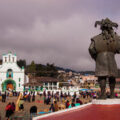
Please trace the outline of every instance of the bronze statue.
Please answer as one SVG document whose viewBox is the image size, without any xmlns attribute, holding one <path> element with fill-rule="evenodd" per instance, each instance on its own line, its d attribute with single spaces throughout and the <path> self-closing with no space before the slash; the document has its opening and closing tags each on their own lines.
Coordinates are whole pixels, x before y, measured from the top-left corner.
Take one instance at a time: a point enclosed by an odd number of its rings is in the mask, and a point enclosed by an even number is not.
<svg viewBox="0 0 120 120">
<path fill-rule="evenodd" d="M 101 99 L 106 99 L 106 82 L 107 78 L 109 80 L 110 92 L 110 98 L 114 98 L 114 93 L 115 83 L 116 83 L 115 79 L 118 73 L 117 65 L 115 59 L 115 55 L 116 53 L 120 53 L 120 38 L 114 30 L 114 28 L 117 28 L 118 26 L 118 24 L 113 22 L 107 18 L 105 19 L 100 20 L 102 21 L 96 21 L 95 23 L 95 27 L 97 27 L 97 25 L 100 25 L 100 29 L 102 30 L 101 34 L 100 34 L 96 36 L 91 39 L 91 43 L 89 49 L 90 54 L 93 59 L 94 59 L 96 63 L 96 67 L 95 74 L 98 78 L 98 81 L 100 85 L 101 91 L 101 95 L 98 97 Z"/>
</svg>

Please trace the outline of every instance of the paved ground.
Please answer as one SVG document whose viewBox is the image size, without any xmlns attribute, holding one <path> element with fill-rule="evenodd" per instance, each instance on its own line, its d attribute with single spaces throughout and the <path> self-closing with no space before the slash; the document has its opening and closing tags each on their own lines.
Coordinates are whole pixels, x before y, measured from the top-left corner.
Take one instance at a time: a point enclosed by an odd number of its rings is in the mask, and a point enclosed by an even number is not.
<svg viewBox="0 0 120 120">
<path fill-rule="evenodd" d="M 46 105 L 43 103 L 43 97 L 37 96 L 36 95 L 36 99 L 35 102 L 30 102 L 30 103 L 28 102 L 24 102 L 24 111 L 14 112 L 16 113 L 12 116 L 29 116 L 30 114 L 29 115 L 30 111 L 29 113 L 31 106 L 33 106 L 33 105 L 37 106 L 38 110 L 38 112 L 45 111 L 49 110 L 50 106 L 51 105 Z M 15 102 L 16 104 L 17 98 L 18 97 L 9 97 L 9 99 L 5 102 L 7 103 L 2 103 L 0 100 L 0 111 L 2 118 L 2 120 L 6 119 L 5 118 L 5 109 L 6 105 L 10 102 Z M 87 103 L 91 100 L 89 99 L 85 99 L 81 98 L 81 100 L 84 102 L 82 103 Z M 37 101 L 42 101 L 41 103 Z M 18 120 L 17 118 L 16 120 Z"/>
<path fill-rule="evenodd" d="M 18 116 L 18 118 L 22 116 L 25 116 L 27 118 L 24 120 L 28 120 L 26 119 L 29 118 L 30 114 L 30 108 L 33 106 L 37 106 L 38 110 L 37 111 L 39 112 L 44 111 L 48 111 L 50 107 L 50 105 L 46 105 L 43 103 L 43 97 L 37 96 L 36 95 L 36 99 L 35 102 L 27 102 L 29 101 L 24 102 L 24 111 L 21 111 L 15 112 L 13 116 Z M 42 102 L 38 102 L 38 101 L 42 101 Z M 16 120 L 18 120 L 17 117 Z M 20 119 L 19 118 L 19 120 L 20 120 Z"/>
<path fill-rule="evenodd" d="M 86 107 L 81 109 L 82 108 L 68 112 L 60 113 L 62 114 L 55 115 L 48 117 L 40 119 L 37 120 L 120 120 L 120 114 L 119 116 L 120 110 L 120 105 L 90 105 Z"/>
<path fill-rule="evenodd" d="M 37 96 L 36 97 L 36 98 L 35 102 L 32 102 L 28 103 L 30 102 L 25 102 L 24 104 L 24 108 L 25 108 L 24 112 L 18 112 L 13 116 L 17 115 L 18 116 L 23 113 L 24 114 L 30 115 L 29 114 L 30 112 L 29 111 L 32 105 L 33 107 L 33 105 L 37 106 L 38 110 L 38 112 L 44 111 L 48 111 L 50 107 L 50 105 L 47 105 L 42 102 L 43 103 L 36 102 L 39 101 L 43 101 L 43 97 Z M 88 103 L 90 99 L 85 99 L 81 98 L 81 99 L 83 102 L 84 103 Z M 60 104 L 60 103 L 61 102 L 57 103 Z M 68 99 L 70 99 L 69 97 Z"/>
<path fill-rule="evenodd" d="M 9 97 L 6 101 L 5 103 L 4 103 L 0 101 L 0 115 L 2 116 L 2 120 L 6 119 L 5 118 L 5 109 L 6 105 L 10 102 L 12 102 L 16 103 L 17 99 L 17 97 Z"/>
</svg>

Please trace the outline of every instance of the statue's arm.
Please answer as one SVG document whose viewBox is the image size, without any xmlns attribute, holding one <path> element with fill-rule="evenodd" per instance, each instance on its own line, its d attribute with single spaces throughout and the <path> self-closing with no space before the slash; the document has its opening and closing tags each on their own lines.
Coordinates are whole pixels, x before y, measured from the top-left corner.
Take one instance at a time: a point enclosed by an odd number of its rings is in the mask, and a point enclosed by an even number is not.
<svg viewBox="0 0 120 120">
<path fill-rule="evenodd" d="M 89 48 L 89 52 L 91 56 L 94 60 L 96 60 L 97 54 L 95 47 L 95 44 L 94 40 L 91 39 L 91 43 Z"/>
<path fill-rule="evenodd" d="M 118 28 L 118 24 L 113 22 L 112 21 L 112 26 L 116 28 Z"/>
<path fill-rule="evenodd" d="M 96 21 L 94 26 L 97 27 L 97 25 L 101 25 L 101 21 Z"/>
</svg>

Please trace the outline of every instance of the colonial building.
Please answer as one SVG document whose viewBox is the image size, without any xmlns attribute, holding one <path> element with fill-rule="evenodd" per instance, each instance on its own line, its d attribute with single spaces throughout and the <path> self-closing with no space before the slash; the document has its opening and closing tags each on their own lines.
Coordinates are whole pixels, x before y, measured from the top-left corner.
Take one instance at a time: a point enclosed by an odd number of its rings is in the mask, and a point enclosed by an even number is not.
<svg viewBox="0 0 120 120">
<path fill-rule="evenodd" d="M 42 90 L 43 92 L 43 89 L 47 90 L 51 90 L 49 91 L 54 90 L 58 90 L 59 88 L 59 80 L 55 78 L 49 77 L 33 77 L 35 78 L 32 77 L 30 78 L 29 79 L 29 83 L 24 84 L 26 90 L 27 87 L 28 90 L 32 90 L 41 91 Z"/>
<path fill-rule="evenodd" d="M 26 75 L 25 76 L 25 72 L 24 67 L 20 68 L 17 64 L 17 58 L 16 54 L 12 54 L 10 51 L 8 54 L 3 54 L 2 59 L 2 64 L 0 66 L 0 91 L 11 90 L 19 91 L 23 91 L 24 87 L 23 84 L 25 84 L 25 82 L 28 82 L 28 79 Z"/>
</svg>

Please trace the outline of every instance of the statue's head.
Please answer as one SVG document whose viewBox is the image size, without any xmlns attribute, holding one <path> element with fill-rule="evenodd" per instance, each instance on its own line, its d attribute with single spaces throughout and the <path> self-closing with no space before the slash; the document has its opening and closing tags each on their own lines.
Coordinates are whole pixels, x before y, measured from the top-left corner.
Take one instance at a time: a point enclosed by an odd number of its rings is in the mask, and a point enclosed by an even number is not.
<svg viewBox="0 0 120 120">
<path fill-rule="evenodd" d="M 95 27 L 97 27 L 97 25 L 100 25 L 101 30 L 104 31 L 102 30 L 106 30 L 109 31 L 114 29 L 112 28 L 117 28 L 118 26 L 118 24 L 113 22 L 108 18 L 104 19 L 100 20 L 102 21 L 96 21 L 95 23 Z"/>
</svg>

